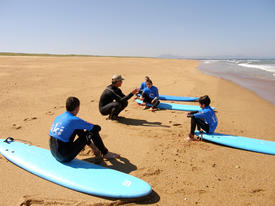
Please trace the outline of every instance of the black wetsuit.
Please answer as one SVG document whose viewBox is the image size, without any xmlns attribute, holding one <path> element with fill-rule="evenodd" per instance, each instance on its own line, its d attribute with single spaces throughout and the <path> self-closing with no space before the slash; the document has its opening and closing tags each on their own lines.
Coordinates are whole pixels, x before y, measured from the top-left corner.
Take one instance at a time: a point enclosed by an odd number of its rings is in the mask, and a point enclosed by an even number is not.
<svg viewBox="0 0 275 206">
<path fill-rule="evenodd" d="M 199 118 L 195 118 L 194 115 L 195 114 L 199 112 L 197 111 L 192 111 L 194 112 L 190 112 L 188 115 L 189 118 L 190 116 L 191 120 L 191 128 L 190 133 L 194 135 L 194 133 L 197 125 L 198 130 L 200 131 L 202 129 L 207 133 L 209 133 L 209 126 L 203 119 Z"/>
<path fill-rule="evenodd" d="M 108 149 L 105 146 L 99 134 L 99 128 L 101 127 L 95 127 L 90 131 L 86 131 L 79 129 L 80 130 L 75 130 L 71 136 L 69 142 L 64 142 L 54 137 L 50 136 L 49 144 L 52 155 L 59 161 L 62 162 L 68 162 L 74 159 L 86 145 L 90 145 L 92 140 L 95 145 L 101 152 L 104 155 L 108 153 Z M 77 134 L 78 138 L 74 141 L 74 140 Z"/>
<path fill-rule="evenodd" d="M 99 105 L 99 110 L 102 115 L 105 115 L 118 116 L 118 115 L 121 111 L 127 107 L 128 103 L 128 101 L 127 100 L 131 98 L 133 95 L 134 94 L 130 93 L 126 96 L 122 93 L 121 89 L 118 88 L 112 85 L 109 85 L 103 92 L 100 98 Z"/>
</svg>

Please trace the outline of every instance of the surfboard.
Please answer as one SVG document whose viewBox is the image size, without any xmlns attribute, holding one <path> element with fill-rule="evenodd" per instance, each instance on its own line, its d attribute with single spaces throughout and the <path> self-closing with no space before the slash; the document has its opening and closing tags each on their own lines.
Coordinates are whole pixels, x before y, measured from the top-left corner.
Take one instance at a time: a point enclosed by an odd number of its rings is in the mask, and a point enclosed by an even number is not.
<svg viewBox="0 0 275 206">
<path fill-rule="evenodd" d="M 160 100 L 173 101 L 195 101 L 199 99 L 196 97 L 188 97 L 176 96 L 160 95 L 159 94 L 159 98 Z M 138 96 L 141 96 L 139 93 Z"/>
<path fill-rule="evenodd" d="M 170 103 L 160 103 L 157 107 L 157 108 L 164 109 L 172 110 L 187 111 L 197 111 L 201 109 L 199 106 L 189 105 L 180 104 Z M 134 100 L 139 104 L 142 104 L 143 102 L 142 100 L 138 99 Z M 147 104 L 148 106 L 152 106 L 152 104 Z M 216 109 L 214 108 L 212 107 L 212 109 Z"/>
<path fill-rule="evenodd" d="M 173 101 L 195 101 L 199 99 L 196 97 L 188 97 L 176 96 L 160 95 L 159 94 L 159 98 L 160 100 Z"/>
<path fill-rule="evenodd" d="M 203 133 L 203 135 L 202 139 L 205 140 L 219 144 L 235 148 L 252 151 L 262 153 L 268 154 L 275 155 L 275 142 L 264 140 L 256 139 L 247 137 L 237 136 L 230 135 L 217 133 L 209 134 Z M 194 133 L 198 136 L 200 135 L 198 131 Z"/>
<path fill-rule="evenodd" d="M 6 141 L 4 139 L 0 139 L 0 153 L 11 162 L 20 167 L 42 178 L 73 190 L 97 196 L 101 196 L 113 198 L 136 198 L 148 195 L 152 190 L 150 185 L 141 179 L 135 177 L 118 171 L 80 160 L 75 159 L 67 163 L 60 163 L 54 158 L 49 150 L 12 140 Z"/>
</svg>

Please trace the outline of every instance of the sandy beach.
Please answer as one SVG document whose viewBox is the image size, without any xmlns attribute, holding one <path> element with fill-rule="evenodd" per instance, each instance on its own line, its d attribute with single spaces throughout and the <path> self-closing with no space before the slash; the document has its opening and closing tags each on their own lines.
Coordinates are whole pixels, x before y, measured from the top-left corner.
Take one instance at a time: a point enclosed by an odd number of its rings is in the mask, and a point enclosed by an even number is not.
<svg viewBox="0 0 275 206">
<path fill-rule="evenodd" d="M 275 141 L 275 105 L 261 98 L 254 93 L 229 81 L 207 75 L 196 69 L 200 61 L 190 60 L 180 60 L 149 58 L 84 57 L 49 57 L 27 56 L 0 56 L 0 97 L 1 117 L 0 124 L 1 138 L 11 137 L 29 142 L 37 146 L 48 149 L 49 129 L 55 117 L 65 111 L 65 101 L 68 96 L 77 96 L 81 102 L 79 117 L 102 127 L 101 135 L 105 144 L 109 150 L 121 154 L 121 159 L 102 162 L 101 165 L 127 173 L 142 179 L 149 183 L 153 189 L 153 193 L 144 199 L 140 200 L 111 200 L 80 193 L 55 184 L 38 177 L 14 165 L 0 155 L 0 179 L 1 183 L 0 206 L 22 205 L 29 206 L 51 205 L 88 206 L 138 205 L 180 206 L 185 205 L 214 205 L 275 206 L 275 156 L 235 149 L 206 142 L 185 142 L 190 128 L 190 119 L 186 118 L 186 112 L 179 111 L 163 110 L 152 112 L 144 110 L 134 102 L 133 98 L 129 100 L 129 106 L 119 115 L 123 117 L 118 121 L 109 121 L 99 113 L 98 106 L 99 97 L 106 86 L 110 84 L 112 74 L 121 74 L 125 79 L 121 88 L 126 95 L 141 83 L 146 75 L 150 76 L 153 81 L 154 85 L 158 87 L 160 94 L 179 96 L 196 96 L 209 95 L 212 100 L 212 106 L 216 107 L 219 121 L 217 132 L 254 138 Z M 93 157 L 87 147 L 77 158 L 89 160 Z M 186 104 L 199 105 L 191 102 Z"/>
</svg>

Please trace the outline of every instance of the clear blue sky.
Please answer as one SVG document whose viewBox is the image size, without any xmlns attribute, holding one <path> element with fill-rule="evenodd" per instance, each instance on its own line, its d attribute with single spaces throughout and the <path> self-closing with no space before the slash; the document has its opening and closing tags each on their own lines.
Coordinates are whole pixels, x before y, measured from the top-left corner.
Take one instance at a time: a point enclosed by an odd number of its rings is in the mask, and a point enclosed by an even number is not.
<svg viewBox="0 0 275 206">
<path fill-rule="evenodd" d="M 108 55 L 119 56 L 157 56 L 166 54 L 191 57 L 225 55 L 235 55 L 266 57 L 275 57 L 275 0 L 141 0 L 38 0 L 0 0 L 0 52 L 7 52 L 74 54 Z"/>
</svg>

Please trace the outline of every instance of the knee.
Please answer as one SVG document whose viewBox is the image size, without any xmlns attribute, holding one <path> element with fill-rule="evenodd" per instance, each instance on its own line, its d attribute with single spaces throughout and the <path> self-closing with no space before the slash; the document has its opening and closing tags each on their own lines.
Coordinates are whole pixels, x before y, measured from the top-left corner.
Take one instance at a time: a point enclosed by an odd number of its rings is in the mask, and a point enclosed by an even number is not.
<svg viewBox="0 0 275 206">
<path fill-rule="evenodd" d="M 122 104 L 118 102 L 115 102 L 114 107 L 116 109 L 120 109 L 122 106 Z"/>
<path fill-rule="evenodd" d="M 121 103 L 121 106 L 124 108 L 128 106 L 128 101 L 125 101 Z"/>
<path fill-rule="evenodd" d="M 98 125 L 94 125 L 94 126 L 90 131 L 91 133 L 92 131 L 92 133 L 101 131 L 101 127 Z"/>
</svg>

